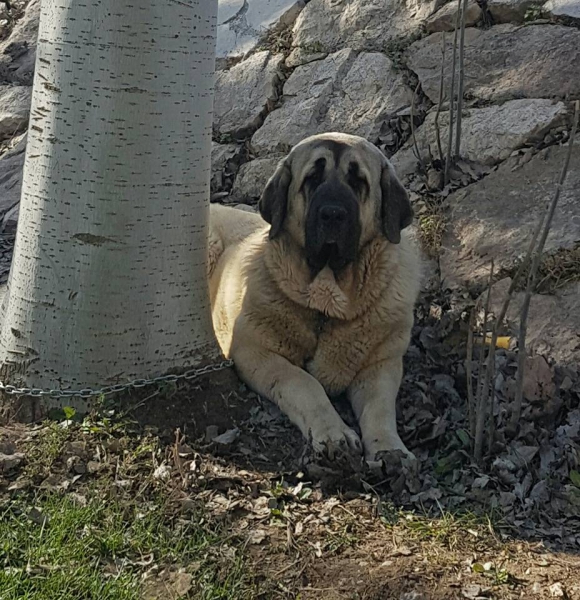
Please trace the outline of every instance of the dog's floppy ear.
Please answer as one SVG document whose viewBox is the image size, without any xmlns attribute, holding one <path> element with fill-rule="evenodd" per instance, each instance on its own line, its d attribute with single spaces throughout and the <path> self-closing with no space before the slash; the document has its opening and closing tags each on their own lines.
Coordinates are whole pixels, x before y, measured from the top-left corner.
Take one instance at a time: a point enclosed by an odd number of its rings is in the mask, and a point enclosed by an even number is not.
<svg viewBox="0 0 580 600">
<path fill-rule="evenodd" d="M 394 244 L 400 243 L 402 230 L 409 226 L 412 222 L 414 214 L 407 193 L 399 179 L 398 179 L 392 166 L 387 160 L 383 166 L 381 180 L 382 202 L 381 214 L 383 231 L 388 241 Z"/>
<path fill-rule="evenodd" d="M 283 159 L 279 163 L 275 172 L 269 180 L 263 192 L 259 202 L 259 210 L 263 219 L 271 225 L 269 236 L 270 239 L 274 239 L 280 232 L 287 212 L 288 196 L 288 192 L 292 177 L 291 170 L 287 159 Z"/>
</svg>

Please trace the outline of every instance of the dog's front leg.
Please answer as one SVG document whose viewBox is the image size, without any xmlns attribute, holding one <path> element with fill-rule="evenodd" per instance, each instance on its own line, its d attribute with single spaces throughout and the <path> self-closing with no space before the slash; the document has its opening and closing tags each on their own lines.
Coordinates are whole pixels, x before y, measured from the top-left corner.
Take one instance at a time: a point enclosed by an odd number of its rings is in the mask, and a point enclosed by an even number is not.
<svg viewBox="0 0 580 600">
<path fill-rule="evenodd" d="M 346 450 L 352 453 L 362 454 L 362 445 L 357 434 L 345 424 L 332 405 L 321 384 L 307 372 L 297 367 L 284 358 L 261 348 L 244 345 L 243 348 L 232 349 L 232 357 L 239 375 L 253 390 L 277 404 L 280 408 L 301 431 L 305 437 L 311 439 L 315 451 L 326 454 L 332 459 L 336 449 Z"/>
<path fill-rule="evenodd" d="M 402 441 L 397 431 L 396 416 L 396 400 L 402 378 L 403 371 L 402 358 L 398 357 L 380 361 L 366 368 L 359 373 L 348 390 L 348 397 L 360 427 L 364 446 L 366 459 L 372 461 L 376 460 L 377 454 L 384 451 L 395 450 L 400 450 L 409 456 L 414 456 L 408 450 Z"/>
</svg>

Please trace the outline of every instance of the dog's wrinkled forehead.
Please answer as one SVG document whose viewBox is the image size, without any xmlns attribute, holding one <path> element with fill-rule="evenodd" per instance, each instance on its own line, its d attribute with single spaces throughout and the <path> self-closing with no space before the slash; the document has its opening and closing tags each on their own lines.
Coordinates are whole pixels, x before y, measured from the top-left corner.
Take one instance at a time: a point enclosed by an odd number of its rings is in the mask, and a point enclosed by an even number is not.
<svg viewBox="0 0 580 600">
<path fill-rule="evenodd" d="M 360 138 L 343 134 L 324 134 L 312 137 L 296 145 L 288 157 L 293 175 L 299 182 L 316 171 L 321 173 L 326 177 L 332 172 L 345 176 L 354 169 L 371 181 L 375 177 L 380 177 L 381 167 L 383 160 L 382 155 L 378 149 L 367 141 Z"/>
</svg>

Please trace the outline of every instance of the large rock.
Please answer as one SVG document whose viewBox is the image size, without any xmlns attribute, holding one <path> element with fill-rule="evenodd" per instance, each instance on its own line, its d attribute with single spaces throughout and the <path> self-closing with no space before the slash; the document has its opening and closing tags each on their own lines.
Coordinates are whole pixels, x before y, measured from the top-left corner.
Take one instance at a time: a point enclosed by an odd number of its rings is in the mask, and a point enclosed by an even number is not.
<svg viewBox="0 0 580 600">
<path fill-rule="evenodd" d="M 428 33 L 447 31 L 454 31 L 457 20 L 458 6 L 458 2 L 452 1 L 443 6 L 435 13 L 426 20 L 425 24 L 425 28 Z M 466 18 L 465 20 L 467 28 L 474 25 L 482 18 L 482 11 L 480 7 L 474 0 L 470 0 L 467 7 Z"/>
<path fill-rule="evenodd" d="M 231 198 L 237 202 L 248 204 L 253 204 L 259 199 L 265 187 L 267 182 L 274 172 L 281 157 L 273 157 L 271 158 L 259 158 L 247 163 L 243 164 L 240 168 L 231 191 Z"/>
<path fill-rule="evenodd" d="M 252 133 L 261 125 L 266 114 L 272 107 L 278 96 L 278 86 L 281 76 L 281 67 L 285 57 L 281 54 L 274 55 L 267 51 L 263 51 L 253 55 L 229 69 L 217 73 L 215 89 L 214 124 L 214 130 L 222 136 L 230 136 L 234 138 L 242 138 Z"/>
<path fill-rule="evenodd" d="M 323 50 L 331 52 L 345 48 L 352 48 L 358 50 L 380 50 L 385 48 L 389 41 L 417 32 L 421 22 L 431 14 L 437 5 L 437 0 L 311 0 L 298 18 L 294 27 L 294 45 L 317 51 Z"/>
<path fill-rule="evenodd" d="M 526 20 L 538 18 L 541 14 L 541 7 L 543 0 L 539 2 L 536 0 L 488 0 L 487 4 L 487 8 L 491 14 L 496 24 L 505 23 L 522 23 Z"/>
<path fill-rule="evenodd" d="M 0 86 L 0 141 L 9 138 L 19 133 L 25 129 L 28 122 L 31 98 L 31 88 L 26 86 L 6 86 Z"/>
<path fill-rule="evenodd" d="M 535 25 L 520 27 L 509 25 L 499 25 L 487 30 L 470 28 L 465 31 L 465 90 L 467 98 L 495 102 L 519 98 L 556 98 L 563 99 L 580 97 L 580 31 L 569 27 L 549 25 Z M 436 33 L 411 45 L 408 51 L 409 66 L 419 77 L 424 93 L 434 102 L 438 102 L 441 62 L 442 33 Z M 446 65 L 444 81 L 446 96 L 451 72 L 452 36 L 447 35 Z"/>
<path fill-rule="evenodd" d="M 574 282 L 558 290 L 553 294 L 534 294 L 531 299 L 527 327 L 526 346 L 530 354 L 539 354 L 550 358 L 560 365 L 578 365 L 580 361 L 580 282 Z M 520 314 L 525 294 L 521 292 L 513 295 L 506 317 L 506 322 L 511 334 L 516 337 L 519 332 Z M 492 311 L 495 315 L 499 314 L 511 282 L 509 278 L 500 281 L 493 286 L 490 303 Z"/>
<path fill-rule="evenodd" d="M 461 145 L 461 157 L 486 165 L 493 165 L 508 158 L 513 151 L 528 143 L 541 140 L 549 130 L 565 123 L 569 113 L 564 103 L 543 99 L 524 99 L 509 101 L 499 106 L 463 110 Z M 415 136 L 419 150 L 425 161 L 431 156 L 438 158 L 438 153 L 435 122 L 436 113 L 433 109 L 427 116 L 424 123 L 417 129 Z M 415 171 L 417 160 L 414 155 L 412 140 L 409 140 L 391 159 L 400 176 L 409 175 Z M 439 115 L 439 127 L 444 152 L 446 148 L 449 113 L 445 111 Z"/>
<path fill-rule="evenodd" d="M 240 57 L 255 49 L 264 32 L 271 29 L 292 26 L 305 4 L 304 0 L 220 0 L 218 6 L 218 19 L 216 55 L 218 60 L 226 58 Z"/>
<path fill-rule="evenodd" d="M 26 143 L 26 136 L 22 136 L 16 145 L 8 152 L 0 158 L 0 220 L 4 219 L 5 215 L 18 204 L 20 200 L 25 153 Z M 2 233 L 4 231 L 2 225 Z"/>
<path fill-rule="evenodd" d="M 570 18 L 571 19 L 580 19 L 580 1 L 576 0 L 550 0 L 543 6 L 543 10 L 547 11 L 553 16 Z"/>
<path fill-rule="evenodd" d="M 236 173 L 242 158 L 242 150 L 240 146 L 235 144 L 219 144 L 212 141 L 211 160 L 211 192 L 215 193 L 220 191 L 229 189 L 231 186 L 231 182 Z"/>
<path fill-rule="evenodd" d="M 258 153 L 273 152 L 285 152 L 308 135 L 336 130 L 362 136 L 372 141 L 376 140 L 383 123 L 410 105 L 412 92 L 404 83 L 401 73 L 394 69 L 392 62 L 385 55 L 378 53 L 361 53 L 358 57 L 353 50 L 348 49 L 332 54 L 326 59 L 298 67 L 284 85 L 282 106 L 270 114 L 263 125 L 252 138 L 252 146 Z"/>
<path fill-rule="evenodd" d="M 548 147 L 526 162 L 519 157 L 511 157 L 494 172 L 480 181 L 451 195 L 448 199 L 449 221 L 442 243 L 440 262 L 443 281 L 447 288 L 461 286 L 471 283 L 480 284 L 488 280 L 490 261 L 494 259 L 496 272 L 511 270 L 526 253 L 532 234 L 552 197 L 569 147 Z M 562 190 L 545 248 L 545 253 L 553 253 L 558 250 L 574 248 L 580 241 L 580 144 L 575 144 L 565 185 Z"/>
<path fill-rule="evenodd" d="M 8 38 L 0 42 L 0 83 L 16 83 L 22 85 L 32 85 L 36 54 L 36 48 L 40 10 L 40 0 L 31 0 L 22 18 L 17 22 Z"/>
</svg>

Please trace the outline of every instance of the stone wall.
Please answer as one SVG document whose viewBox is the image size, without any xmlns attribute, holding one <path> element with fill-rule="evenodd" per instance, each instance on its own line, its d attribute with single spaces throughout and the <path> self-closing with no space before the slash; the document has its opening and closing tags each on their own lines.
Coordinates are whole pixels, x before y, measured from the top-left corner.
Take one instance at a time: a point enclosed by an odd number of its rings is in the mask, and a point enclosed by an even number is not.
<svg viewBox="0 0 580 600">
<path fill-rule="evenodd" d="M 232 203 L 255 204 L 278 161 L 301 139 L 314 133 L 336 130 L 362 135 L 380 147 L 391 158 L 417 206 L 419 235 L 426 224 L 424 206 L 437 206 L 442 234 L 430 248 L 429 282 L 436 278 L 440 289 L 482 291 L 492 258 L 502 276 L 509 276 L 522 257 L 531 228 L 555 188 L 570 129 L 572 100 L 580 98 L 580 0 L 496 0 L 469 2 L 465 40 L 465 98 L 461 158 L 448 186 L 441 189 L 441 163 L 437 146 L 436 120 L 446 147 L 449 106 L 447 90 L 451 69 L 451 47 L 458 3 L 435 0 L 224 0 L 219 6 L 212 184 L 213 199 Z M 19 1 L 10 15 L 0 3 L 0 221 L 5 241 L 16 228 L 40 0 Z M 573 269 L 580 246 L 580 143 L 574 150 L 568 180 L 547 246 L 547 252 L 572 258 L 572 267 L 548 288 L 555 301 L 570 300 L 580 268 Z M 577 336 L 580 311 L 570 308 L 554 326 L 568 351 L 557 358 L 566 362 L 580 358 Z M 441 107 L 439 103 L 443 49 L 445 53 Z M 9 255 L 3 251 L 1 268 L 6 271 Z"/>
</svg>

